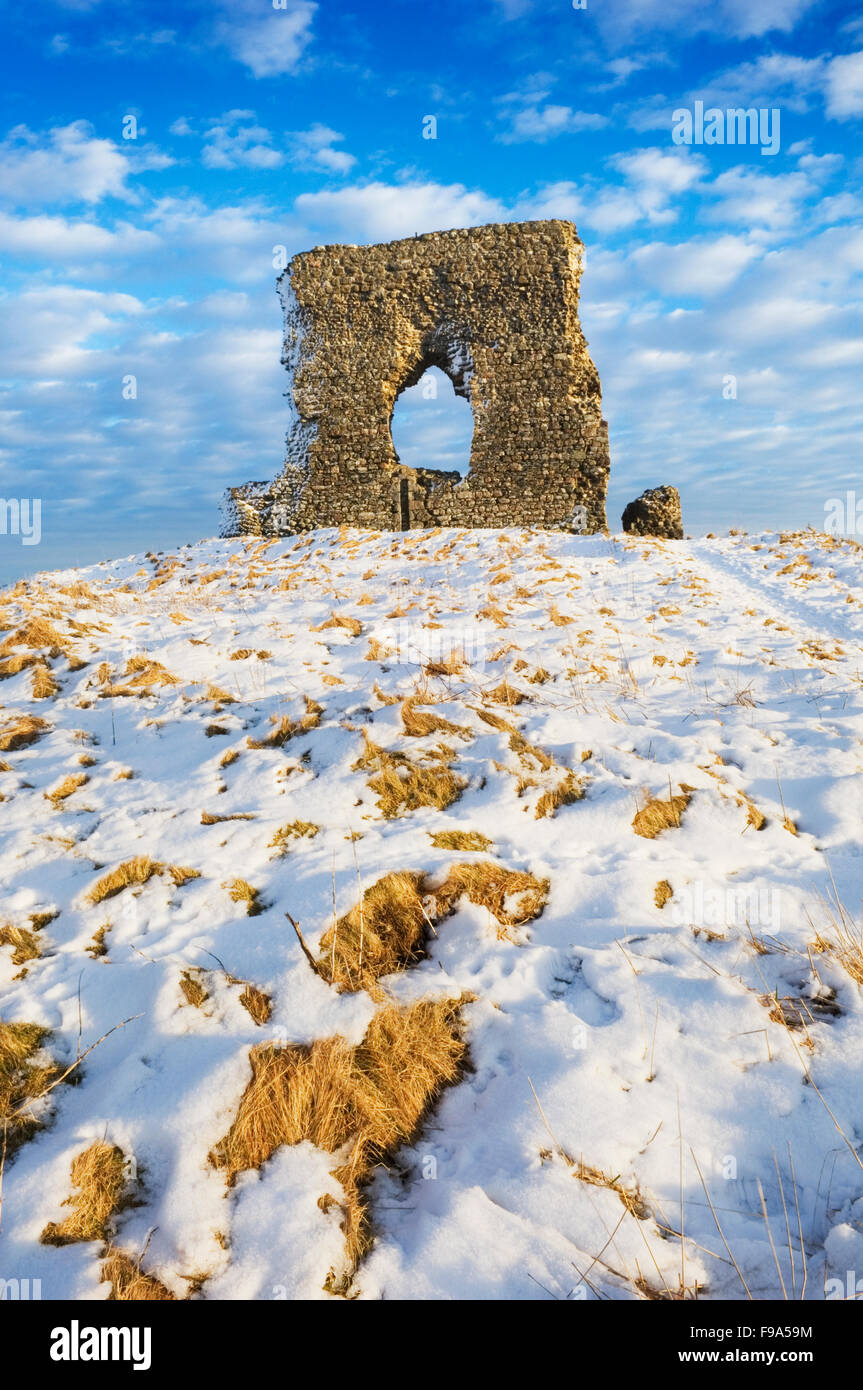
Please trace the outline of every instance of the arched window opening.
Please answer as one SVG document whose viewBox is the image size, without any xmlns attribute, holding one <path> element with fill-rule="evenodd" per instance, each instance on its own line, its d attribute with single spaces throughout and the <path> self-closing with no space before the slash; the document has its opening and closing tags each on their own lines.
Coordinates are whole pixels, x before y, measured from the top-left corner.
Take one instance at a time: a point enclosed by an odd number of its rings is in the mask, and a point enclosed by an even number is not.
<svg viewBox="0 0 863 1390">
<path fill-rule="evenodd" d="M 466 399 L 456 395 L 449 377 L 437 367 L 430 367 L 416 384 L 405 388 L 396 401 L 391 426 L 392 441 L 400 463 L 411 468 L 458 472 L 463 478 L 469 470 L 473 423 L 472 411 Z"/>
</svg>

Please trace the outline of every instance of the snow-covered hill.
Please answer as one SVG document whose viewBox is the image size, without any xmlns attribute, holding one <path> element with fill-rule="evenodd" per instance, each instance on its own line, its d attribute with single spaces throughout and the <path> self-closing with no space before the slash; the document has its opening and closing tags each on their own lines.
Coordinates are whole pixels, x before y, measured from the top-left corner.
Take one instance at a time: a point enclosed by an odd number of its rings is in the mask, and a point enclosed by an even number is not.
<svg viewBox="0 0 863 1390">
<path fill-rule="evenodd" d="M 280 542 L 208 541 L 163 554 L 39 576 L 0 595 L 0 819 L 0 1099 L 7 1111 L 0 1278 L 41 1279 L 43 1297 L 104 1298 L 105 1242 L 175 1295 L 215 1299 L 328 1297 L 461 1298 L 728 1297 L 835 1296 L 863 1273 L 861 826 L 863 822 L 863 594 L 860 547 L 813 533 L 659 542 L 514 531 L 322 532 Z M 311 1045 L 341 1036 L 339 1058 L 366 1098 L 339 1118 L 342 1147 L 248 1139 L 250 1058 L 322 1060 Z M 382 1072 L 371 1042 L 382 1009 L 449 1002 L 453 1067 L 422 1091 L 420 1046 L 389 1047 L 390 1083 L 418 1099 L 407 1142 L 375 1143 Z M 40 1233 L 75 1216 L 71 1165 L 90 1149 L 123 1168 L 98 1221 L 63 1227 L 70 1243 L 40 1243 Z M 321 1134 L 319 1074 L 311 1069 L 305 1116 L 283 1132 Z M 358 1210 L 366 1233 L 351 1269 L 349 1227 Z"/>
</svg>

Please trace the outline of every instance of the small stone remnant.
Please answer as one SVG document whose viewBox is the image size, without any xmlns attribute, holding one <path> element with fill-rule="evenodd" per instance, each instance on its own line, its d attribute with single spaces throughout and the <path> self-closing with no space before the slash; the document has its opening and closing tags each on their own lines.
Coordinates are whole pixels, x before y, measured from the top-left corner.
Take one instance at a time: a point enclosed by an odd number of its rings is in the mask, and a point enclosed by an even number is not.
<svg viewBox="0 0 863 1390">
<path fill-rule="evenodd" d="M 313 528 L 342 525 L 401 530 L 434 526 L 491 527 L 530 525 L 586 533 L 604 530 L 609 457 L 607 425 L 602 416 L 600 382 L 577 317 L 583 246 L 572 222 L 548 220 L 436 232 L 381 245 L 318 247 L 295 256 L 278 282 L 286 320 L 283 361 L 290 373 L 293 412 L 284 471 L 271 482 L 251 482 L 227 491 L 223 534 L 282 535 Z M 393 410 L 400 392 L 417 383 L 431 366 L 440 368 L 472 408 L 474 427 L 468 475 L 401 464 L 390 435 Z"/>
<path fill-rule="evenodd" d="M 682 539 L 684 534 L 679 493 L 673 486 L 664 485 L 659 487 L 645 490 L 639 497 L 627 505 L 622 516 L 623 531 L 638 536 Z"/>
</svg>

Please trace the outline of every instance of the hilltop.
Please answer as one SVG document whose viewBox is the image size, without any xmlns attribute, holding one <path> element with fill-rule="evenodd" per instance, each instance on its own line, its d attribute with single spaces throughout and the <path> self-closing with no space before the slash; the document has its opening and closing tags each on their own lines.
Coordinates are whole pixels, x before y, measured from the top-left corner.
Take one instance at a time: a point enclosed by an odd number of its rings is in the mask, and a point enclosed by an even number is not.
<svg viewBox="0 0 863 1390">
<path fill-rule="evenodd" d="M 860 873 L 863 605 L 859 546 L 812 532 L 656 541 L 523 530 L 382 533 L 343 529 L 272 541 L 230 538 L 33 578 L 0 594 L 0 871 L 0 1117 L 7 1116 L 0 1278 L 40 1278 L 45 1298 L 164 1297 L 560 1298 L 719 1297 L 822 1297 L 863 1263 L 863 1107 L 858 1076 L 863 1027 Z"/>
</svg>

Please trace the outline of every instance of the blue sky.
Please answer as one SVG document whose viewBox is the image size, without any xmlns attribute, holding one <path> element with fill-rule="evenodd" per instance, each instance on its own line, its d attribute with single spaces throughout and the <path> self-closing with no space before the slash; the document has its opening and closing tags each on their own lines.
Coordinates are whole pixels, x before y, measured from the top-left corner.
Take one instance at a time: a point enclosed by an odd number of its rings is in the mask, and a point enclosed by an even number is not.
<svg viewBox="0 0 863 1390">
<path fill-rule="evenodd" d="M 323 242 L 373 242 L 440 228 L 548 216 L 572 218 L 587 246 L 581 318 L 602 379 L 613 456 L 608 519 L 617 529 L 623 504 L 648 485 L 675 483 L 689 530 L 823 524 L 826 500 L 854 488 L 863 499 L 863 146 L 863 12 L 848 5 L 799 0 L 590 0 L 580 9 L 569 0 L 362 0 L 235 0 L 229 4 L 49 0 L 7 9 L 2 22 L 3 108 L 0 165 L 0 497 L 42 499 L 42 540 L 37 547 L 0 534 L 0 578 L 215 535 L 220 494 L 228 484 L 276 474 L 288 421 L 272 248 L 295 252 Z M 436 402 L 414 388 L 395 427 L 405 461 L 452 466 L 468 447 L 469 419 L 444 382 Z M 755 144 L 675 145 L 672 114 L 696 105 L 778 109 L 782 140 L 772 156 Z M 423 139 L 425 117 L 436 117 L 437 139 Z"/>
</svg>

